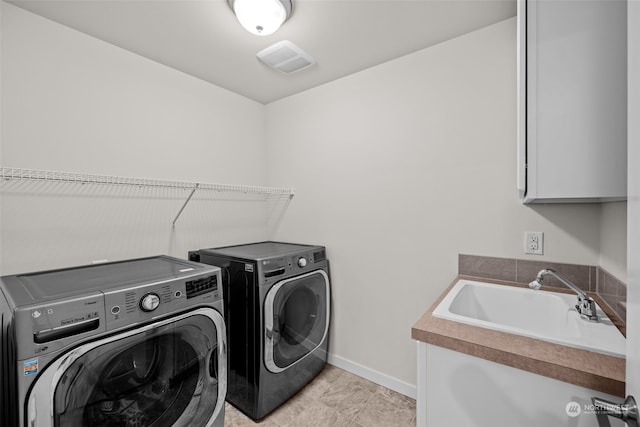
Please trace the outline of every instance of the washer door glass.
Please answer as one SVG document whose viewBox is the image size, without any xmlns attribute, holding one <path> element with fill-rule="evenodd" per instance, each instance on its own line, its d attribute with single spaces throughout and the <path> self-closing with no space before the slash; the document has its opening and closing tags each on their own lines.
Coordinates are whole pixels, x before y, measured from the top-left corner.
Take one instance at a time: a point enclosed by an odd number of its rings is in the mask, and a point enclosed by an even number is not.
<svg viewBox="0 0 640 427">
<path fill-rule="evenodd" d="M 265 363 L 268 369 L 273 372 L 280 372 L 303 358 L 321 345 L 325 338 L 328 331 L 329 309 L 329 280 L 327 275 L 322 269 L 313 272 L 279 282 L 272 287 L 265 298 Z"/>
<path fill-rule="evenodd" d="M 203 426 L 209 424 L 219 411 L 226 393 L 226 360 L 219 346 L 224 346 L 224 323 L 218 313 L 213 310 L 202 310 L 212 312 L 207 315 L 191 315 L 150 328 L 138 333 L 124 334 L 85 345 L 83 354 L 68 365 L 64 364 L 59 368 L 59 378 L 51 381 L 54 388 L 53 403 L 53 426 L 73 426 Z M 212 318 L 211 313 L 217 315 L 219 319 Z"/>
</svg>

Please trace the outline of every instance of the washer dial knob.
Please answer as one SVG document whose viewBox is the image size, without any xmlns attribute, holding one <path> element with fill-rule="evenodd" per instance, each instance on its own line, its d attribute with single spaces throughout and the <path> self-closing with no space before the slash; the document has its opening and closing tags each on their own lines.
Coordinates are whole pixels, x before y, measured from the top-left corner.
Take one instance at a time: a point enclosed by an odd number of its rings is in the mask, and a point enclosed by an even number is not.
<svg viewBox="0 0 640 427">
<path fill-rule="evenodd" d="M 297 262 L 298 266 L 301 268 L 305 267 L 307 265 L 307 261 L 306 258 L 302 257 L 300 257 Z"/>
<path fill-rule="evenodd" d="M 154 293 L 148 293 L 141 298 L 140 303 L 140 308 L 146 312 L 150 312 L 154 310 L 158 307 L 160 303 L 160 299 L 158 295 Z"/>
</svg>

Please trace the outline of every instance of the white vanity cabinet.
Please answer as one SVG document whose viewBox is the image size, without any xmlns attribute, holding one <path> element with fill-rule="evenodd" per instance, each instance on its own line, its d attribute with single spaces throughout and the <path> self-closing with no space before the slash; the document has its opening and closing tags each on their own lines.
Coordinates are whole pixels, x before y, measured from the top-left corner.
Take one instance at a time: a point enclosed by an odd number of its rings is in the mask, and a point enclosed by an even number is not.
<svg viewBox="0 0 640 427">
<path fill-rule="evenodd" d="M 615 201 L 626 199 L 626 148 L 627 144 L 626 81 L 626 12 L 627 4 L 625 0 L 518 0 L 518 188 L 521 200 L 526 203 Z"/>
<path fill-rule="evenodd" d="M 575 385 L 423 342 L 418 343 L 417 427 L 505 427 L 509 426 L 528 427 L 552 426 L 601 427 L 591 402 L 592 395 L 613 402 L 621 401 L 619 397 Z M 625 427 L 625 422 L 609 417 L 609 427 Z"/>
</svg>

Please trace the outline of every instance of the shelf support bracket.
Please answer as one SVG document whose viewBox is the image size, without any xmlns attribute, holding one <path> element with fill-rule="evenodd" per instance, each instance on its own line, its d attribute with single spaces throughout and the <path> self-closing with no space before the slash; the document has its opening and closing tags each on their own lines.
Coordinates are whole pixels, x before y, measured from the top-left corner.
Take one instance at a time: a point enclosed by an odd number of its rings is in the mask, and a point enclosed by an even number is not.
<svg viewBox="0 0 640 427">
<path fill-rule="evenodd" d="M 200 183 L 196 183 L 194 188 L 192 190 L 180 209 L 172 223 L 172 227 L 175 227 L 175 224 L 178 219 L 189 202 L 198 188 Z"/>
</svg>

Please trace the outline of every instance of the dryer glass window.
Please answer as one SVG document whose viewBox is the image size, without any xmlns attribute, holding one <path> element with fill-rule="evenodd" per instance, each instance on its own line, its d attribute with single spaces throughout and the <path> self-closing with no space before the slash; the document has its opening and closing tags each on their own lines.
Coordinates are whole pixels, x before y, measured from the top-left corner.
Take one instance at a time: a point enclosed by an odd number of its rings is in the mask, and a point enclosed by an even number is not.
<svg viewBox="0 0 640 427">
<path fill-rule="evenodd" d="M 273 330 L 270 334 L 272 338 L 266 343 L 273 347 L 265 354 L 272 355 L 272 362 L 277 369 L 282 369 L 296 362 L 315 349 L 321 344 L 327 331 L 328 323 L 327 313 L 328 291 L 328 282 L 325 275 L 318 271 L 300 278 L 296 278 L 274 285 L 272 291 L 276 293 L 273 297 L 271 310 L 266 311 L 272 313 Z M 271 365 L 271 361 L 267 361 L 267 366 Z"/>
<path fill-rule="evenodd" d="M 54 400 L 54 421 L 56 426 L 164 426 L 186 426 L 205 425 L 212 416 L 218 399 L 218 372 L 217 329 L 211 319 L 198 314 L 145 332 L 133 335 L 98 346 L 87 352 L 72 363 L 63 373 L 55 389 Z"/>
</svg>

